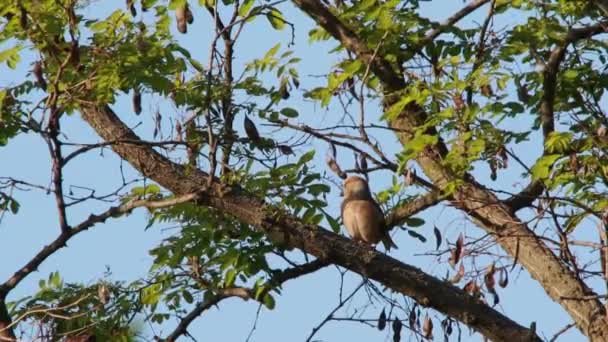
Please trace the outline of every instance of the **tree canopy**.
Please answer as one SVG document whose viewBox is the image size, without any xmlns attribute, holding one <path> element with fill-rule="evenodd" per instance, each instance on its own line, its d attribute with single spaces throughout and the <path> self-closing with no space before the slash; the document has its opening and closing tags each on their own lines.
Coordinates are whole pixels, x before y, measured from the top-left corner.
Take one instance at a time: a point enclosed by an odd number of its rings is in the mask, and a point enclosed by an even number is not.
<svg viewBox="0 0 608 342">
<path fill-rule="evenodd" d="M 0 12 L 0 70 L 15 77 L 0 83 L 0 153 L 10 150 L 26 137 L 49 151 L 35 180 L 17 172 L 0 174 L 0 236 L 9 237 L 23 209 L 33 204 L 32 195 L 53 200 L 56 211 L 43 229 L 56 235 L 22 264 L 11 261 L 11 252 L 0 251 L 2 269 L 11 268 L 0 284 L 0 340 L 107 341 L 205 339 L 188 331 L 228 297 L 254 301 L 267 311 L 279 306 L 284 285 L 329 268 L 341 276 L 340 293 L 335 309 L 311 324 L 310 342 L 330 322 L 348 321 L 377 328 L 394 340 L 461 340 L 463 328 L 492 341 L 556 341 L 575 328 L 590 341 L 608 341 L 608 149 L 608 119 L 606 115 L 608 1 L 472 0 L 440 15 L 431 12 L 445 5 L 443 1 L 393 0 L 275 0 L 198 0 L 104 2 L 67 0 L 22 1 L 5 0 Z M 148 252 L 153 262 L 143 276 L 119 280 L 109 274 L 94 280 L 64 281 L 60 271 L 40 275 L 34 272 L 58 253 L 69 253 L 77 235 L 113 224 L 140 210 L 146 212 L 145 235 L 168 226 L 173 227 Z M 339 207 L 342 178 L 355 174 L 368 178 L 399 251 L 384 252 L 344 237 Z M 501 308 L 500 302 L 520 302 L 517 275 L 523 271 L 544 290 L 544 301 L 557 303 L 569 318 L 560 330 L 550 331 Z M 39 288 L 17 297 L 13 295 L 29 277 L 39 279 Z M 361 310 L 345 310 L 356 295 L 366 292 Z M 24 169 L 26 154 L 1 163 Z M 404 249 L 423 253 L 419 258 L 405 258 Z M 345 276 L 356 284 L 349 293 L 344 286 Z M 95 172 L 101 163 L 112 172 Z"/>
</svg>

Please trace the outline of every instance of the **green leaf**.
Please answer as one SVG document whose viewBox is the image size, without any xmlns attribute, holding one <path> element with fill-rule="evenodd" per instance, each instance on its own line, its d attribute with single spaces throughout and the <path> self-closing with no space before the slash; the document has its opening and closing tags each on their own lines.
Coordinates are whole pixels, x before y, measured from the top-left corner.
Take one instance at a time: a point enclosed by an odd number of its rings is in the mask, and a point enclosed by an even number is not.
<svg viewBox="0 0 608 342">
<path fill-rule="evenodd" d="M 553 154 L 551 155 L 547 155 L 540 158 L 531 169 L 532 177 L 533 180 L 539 180 L 548 178 L 552 165 L 563 155 L 559 154 Z"/>
<path fill-rule="evenodd" d="M 12 69 L 16 68 L 17 64 L 20 60 L 19 52 L 24 47 L 20 44 L 18 44 L 18 45 L 0 52 L 0 63 L 5 62 L 6 62 L 8 67 Z"/>
<path fill-rule="evenodd" d="M 420 226 L 424 225 L 425 221 L 423 219 L 415 217 L 410 217 L 405 220 L 405 223 L 410 227 L 420 227 Z"/>
<path fill-rule="evenodd" d="M 286 21 L 285 20 L 282 14 L 278 9 L 274 8 L 270 10 L 270 11 L 266 16 L 266 17 L 272 26 L 275 30 L 282 30 L 285 26 Z"/>
<path fill-rule="evenodd" d="M 292 118 L 298 117 L 299 114 L 297 110 L 294 109 L 289 107 L 285 107 L 279 112 L 283 115 L 287 117 Z"/>
<path fill-rule="evenodd" d="M 236 278 L 237 272 L 236 270 L 232 268 L 226 272 L 224 283 L 224 286 L 227 287 L 232 287 L 234 284 Z"/>
<path fill-rule="evenodd" d="M 193 303 L 194 300 L 193 297 L 189 291 L 185 290 L 183 292 L 182 290 L 182 295 L 185 301 L 190 304 Z"/>
<path fill-rule="evenodd" d="M 424 243 L 428 240 L 422 235 L 412 230 L 407 230 L 407 233 L 411 236 L 419 240 Z"/>
<path fill-rule="evenodd" d="M 298 165 L 302 165 L 312 160 L 315 154 L 315 150 L 312 150 L 301 156 L 298 162 Z"/>
<path fill-rule="evenodd" d="M 244 0 L 238 12 L 239 16 L 244 17 L 245 17 L 249 14 L 250 10 L 255 2 L 255 0 Z"/>
<path fill-rule="evenodd" d="M 275 307 L 275 301 L 273 297 L 269 294 L 267 294 L 264 296 L 263 303 L 269 310 L 273 310 Z"/>
</svg>

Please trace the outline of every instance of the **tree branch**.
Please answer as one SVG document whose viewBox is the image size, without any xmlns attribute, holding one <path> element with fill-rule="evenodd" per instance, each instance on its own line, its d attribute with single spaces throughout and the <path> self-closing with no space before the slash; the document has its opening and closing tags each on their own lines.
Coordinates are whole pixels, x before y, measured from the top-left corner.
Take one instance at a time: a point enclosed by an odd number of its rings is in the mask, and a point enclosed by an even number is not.
<svg viewBox="0 0 608 342">
<path fill-rule="evenodd" d="M 233 288 L 221 289 L 216 295 L 205 301 L 197 304 L 193 310 L 180 320 L 179 324 L 169 336 L 162 341 L 168 342 L 174 342 L 181 336 L 187 334 L 187 329 L 192 322 L 204 312 L 213 306 L 218 304 L 221 300 L 232 297 L 238 297 L 247 300 L 252 297 L 253 290 L 239 287 Z M 327 262 L 317 259 L 317 260 L 291 268 L 279 271 L 273 276 L 270 282 L 276 286 L 278 286 L 289 280 L 308 274 L 312 273 L 328 265 Z M 260 294 L 258 298 L 263 298 L 270 288 Z"/>
<path fill-rule="evenodd" d="M 555 129 L 554 116 L 554 106 L 557 83 L 557 76 L 559 72 L 559 67 L 565 57 L 567 48 L 572 44 L 581 39 L 586 39 L 598 34 L 606 32 L 607 21 L 590 26 L 581 28 L 573 28 L 568 31 L 563 44 L 553 49 L 550 55 L 548 62 L 544 65 L 543 76 L 543 93 L 540 105 L 540 110 L 543 138 L 544 136 L 544 142 Z M 536 180 L 531 182 L 519 193 L 506 200 L 506 204 L 515 212 L 523 208 L 528 206 L 541 195 L 545 188 L 541 180 Z M 546 146 L 542 156 L 547 154 Z"/>
<path fill-rule="evenodd" d="M 113 145 L 114 151 L 145 175 L 176 194 L 187 193 L 195 189 L 203 189 L 197 203 L 231 214 L 240 221 L 251 225 L 270 235 L 282 235 L 287 244 L 298 248 L 324 261 L 342 266 L 361 275 L 377 281 L 399 293 L 411 297 L 423 306 L 431 307 L 466 324 L 494 341 L 507 341 L 520 340 L 525 336 L 529 336 L 529 330 L 523 327 L 459 289 L 427 274 L 416 268 L 402 263 L 394 259 L 329 231 L 316 226 L 305 225 L 285 212 L 274 216 L 279 209 L 268 206 L 260 199 L 235 186 L 230 188 L 216 181 L 207 186 L 208 175 L 202 171 L 188 169 L 167 159 L 149 147 L 131 144 Z M 105 140 L 115 140 L 119 137 L 127 139 L 137 139 L 136 135 L 119 119 L 109 107 L 85 105 L 81 109 L 82 116 L 98 133 Z"/>
<path fill-rule="evenodd" d="M 490 1 L 491 0 L 475 0 L 464 7 L 455 13 L 438 26 L 426 34 L 413 49 L 413 53 L 410 54 L 413 56 L 418 53 L 427 45 L 433 41 L 441 34 L 447 29 L 451 28 L 455 24 L 462 19 L 477 9 Z"/>
<path fill-rule="evenodd" d="M 387 215 L 386 222 L 387 227 L 390 229 L 405 222 L 406 219 L 426 209 L 435 205 L 444 199 L 438 191 L 433 191 L 418 197 L 395 208 Z"/>
<path fill-rule="evenodd" d="M 438 143 L 426 147 L 415 159 L 429 178 L 441 189 L 455 181 L 460 182 L 453 196 L 452 203 L 455 207 L 465 212 L 482 228 L 488 233 L 496 237 L 498 243 L 513 257 L 517 259 L 540 284 L 552 299 L 561 304 L 575 321 L 579 329 L 593 341 L 608 341 L 608 320 L 605 316 L 605 308 L 599 300 L 586 302 L 574 302 L 561 300 L 563 293 L 577 293 L 577 297 L 593 292 L 566 267 L 560 261 L 553 253 L 514 213 L 511 208 L 498 199 L 495 195 L 476 182 L 472 176 L 458 177 L 441 162 L 447 152 L 447 148 L 433 127 L 429 127 L 424 133 L 439 137 Z M 367 64 L 370 60 L 369 48 L 318 0 L 292 0 L 295 4 L 361 60 Z M 405 147 L 411 140 L 413 131 L 422 124 L 426 114 L 422 108 L 412 103 L 404 109 L 400 115 L 389 122 L 390 126 L 400 132 L 397 136 Z M 389 66 L 385 68 L 371 67 L 387 93 L 384 100 L 385 109 L 389 108 L 399 100 L 398 94 L 406 89 L 406 83 L 394 81 L 401 78 Z M 381 56 L 377 56 L 372 62 L 386 60 Z"/>
<path fill-rule="evenodd" d="M 60 249 L 66 246 L 66 243 L 74 236 L 90 228 L 96 224 L 101 223 L 112 217 L 117 217 L 130 212 L 134 209 L 140 207 L 145 207 L 149 209 L 156 209 L 171 206 L 196 200 L 202 193 L 188 193 L 187 194 L 174 198 L 159 201 L 137 200 L 133 200 L 119 206 L 115 206 L 98 215 L 93 214 L 87 219 L 66 232 L 61 234 L 52 242 L 41 250 L 29 261 L 11 276 L 10 278 L 0 285 L 0 301 L 27 276 L 34 271 L 50 256 Z"/>
</svg>

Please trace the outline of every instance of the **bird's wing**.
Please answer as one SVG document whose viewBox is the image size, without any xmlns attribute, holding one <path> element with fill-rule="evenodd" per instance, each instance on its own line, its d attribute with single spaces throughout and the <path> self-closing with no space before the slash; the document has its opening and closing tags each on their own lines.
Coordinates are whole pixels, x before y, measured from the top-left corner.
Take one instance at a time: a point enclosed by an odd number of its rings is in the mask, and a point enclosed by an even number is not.
<svg viewBox="0 0 608 342">
<path fill-rule="evenodd" d="M 341 214 L 344 226 L 351 237 L 356 240 L 360 239 L 359 228 L 357 222 L 357 208 L 356 202 L 361 202 L 353 199 L 346 199 L 342 202 L 341 209 Z"/>
</svg>

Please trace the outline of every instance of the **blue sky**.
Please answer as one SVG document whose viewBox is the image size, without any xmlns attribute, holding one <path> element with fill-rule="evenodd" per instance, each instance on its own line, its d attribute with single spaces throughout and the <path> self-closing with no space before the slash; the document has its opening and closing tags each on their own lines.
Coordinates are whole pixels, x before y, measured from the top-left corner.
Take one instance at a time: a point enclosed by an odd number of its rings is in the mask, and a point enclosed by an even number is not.
<svg viewBox="0 0 608 342">
<path fill-rule="evenodd" d="M 66 282 L 94 283 L 110 267 L 114 280 L 133 280 L 146 274 L 152 259 L 146 252 L 175 231 L 160 226 L 144 231 L 147 220 L 144 210 L 138 210 L 124 218 L 110 220 L 74 238 L 67 247 L 47 260 L 38 271 L 29 276 L 8 298 L 14 300 L 36 291 L 38 280 L 58 269 Z M 261 309 L 259 320 L 250 341 L 304 341 L 313 329 L 337 304 L 341 273 L 334 267 L 330 267 L 286 284 L 274 310 Z M 53 197 L 36 190 L 16 194 L 23 207 L 17 216 L 6 215 L 0 226 L 1 243 L 0 260 L 10 260 L 0 264 L 0 280 L 8 277 L 59 233 Z M 525 272 L 516 271 L 512 275 L 510 287 L 498 290 L 502 301 L 497 308 L 523 326 L 535 320 L 539 331 L 549 337 L 571 321 L 568 317 Z M 449 241 L 455 241 L 460 231 L 475 237 L 481 232 L 460 213 L 440 205 L 419 215 L 428 222 L 418 230 L 430 241 L 424 244 L 399 231 L 394 238 L 399 248 L 390 255 L 442 278 L 448 266 L 436 262 L 435 258 L 417 255 L 433 249 L 432 229 L 435 224 Z M 199 318 L 188 331 L 200 341 L 245 341 L 252 327 L 258 306 L 257 302 L 230 298 Z M 0 150 L 0 158 L 3 162 L 0 176 L 10 176 L 44 185 L 50 183 L 50 162 L 46 146 L 39 137 L 22 135 Z M 295 24 L 295 46 L 291 47 L 302 60 L 298 69 L 306 87 L 311 88 L 324 80 L 312 76 L 326 73 L 338 57 L 327 53 L 336 43 L 309 44 L 307 34 L 313 23 L 289 4 L 282 4 L 286 18 Z M 119 171 L 120 159 L 109 150 L 105 150 L 102 157 L 97 151 L 73 160 L 65 172 L 66 184 L 95 188 L 101 193 L 115 189 L 121 183 Z M 236 47 L 236 70 L 242 70 L 243 62 L 262 55 L 279 40 L 285 48 L 290 40 L 290 31 L 275 32 L 263 19 L 246 29 Z M 388 329 L 382 332 L 360 324 L 347 322 L 331 322 L 316 335 L 316 340 L 333 341 L 387 341 L 392 339 Z M 295 92 L 286 104 L 300 111 L 300 121 L 322 126 L 334 122 L 341 113 L 337 105 L 325 109 L 303 99 L 301 92 Z M 211 36 L 208 15 L 197 10 L 194 24 L 186 35 L 176 34 L 181 43 L 206 63 L 207 49 Z M 62 128 L 72 142 L 94 143 L 100 139 L 76 114 L 63 120 Z M 153 108 L 159 106 L 162 111 L 186 115 L 158 98 L 145 97 L 143 124 L 135 131 L 142 136 L 151 137 Z M 460 1 L 441 0 L 423 4 L 423 13 L 436 20 L 442 20 L 464 4 Z M 0 86 L 14 84 L 24 76 L 35 56 L 30 53 L 25 55 L 17 70 L 11 71 L 4 65 L 0 66 Z M 364 307 L 367 297 L 363 290 L 357 298 L 335 316 L 342 317 L 365 310 L 361 318 L 377 318 L 382 307 Z M 104 211 L 108 203 L 86 203 L 69 211 L 69 221 L 74 223 L 86 218 L 90 213 Z M 122 96 L 113 107 L 131 127 L 142 119 L 131 114 L 130 99 Z M 514 166 L 501 177 L 503 188 L 519 189 L 527 182 L 518 178 L 522 170 Z M 122 1 L 94 2 L 84 15 L 99 17 L 122 5 Z M 318 152 L 315 160 L 318 170 L 324 170 L 326 145 L 316 142 L 295 151 L 300 154 L 314 147 Z M 374 133 L 386 151 L 397 152 L 399 147 L 391 133 L 379 131 Z M 378 191 L 390 185 L 388 174 L 376 174 L 371 179 L 373 190 Z M 538 140 L 525 145 L 528 152 L 522 156 L 530 164 L 540 152 Z M 339 190 L 333 187 L 328 210 L 333 213 L 339 213 Z M 355 274 L 346 274 L 345 293 L 357 286 L 362 278 Z M 379 117 L 379 108 L 371 102 L 366 109 L 370 119 Z M 571 330 L 561 340 L 571 341 L 583 338 L 578 332 Z M 175 326 L 171 322 L 153 332 L 163 336 Z M 481 8 L 472 18 L 472 22 L 480 22 L 487 11 Z M 468 330 L 463 329 L 463 341 L 482 341 L 479 336 L 469 337 Z M 489 170 L 481 168 L 476 173 L 484 182 L 488 180 Z M 138 175 L 125 164 L 127 178 L 134 178 Z M 348 168 L 351 157 L 349 153 L 340 159 Z M 515 130 L 522 122 L 508 122 Z M 427 312 L 433 318 L 441 316 L 431 310 Z M 293 132 L 280 132 L 288 137 Z M 442 340 L 436 327 L 437 340 Z M 503 18 L 500 24 L 509 24 Z M 410 336 L 405 332 L 405 341 Z"/>
</svg>

